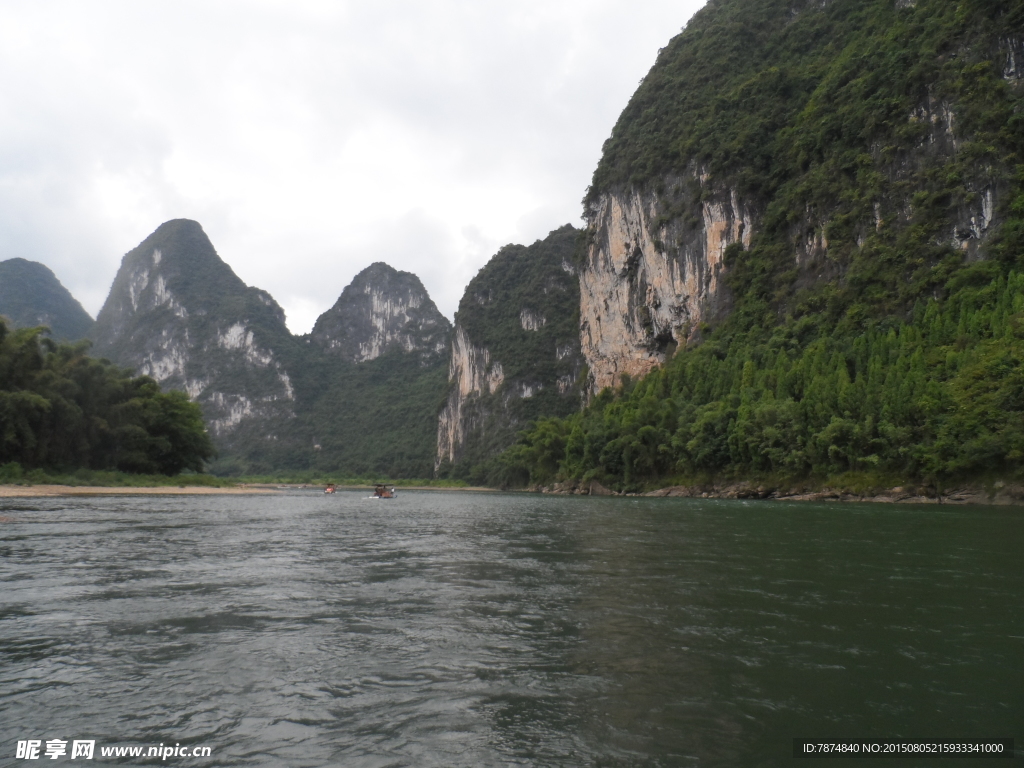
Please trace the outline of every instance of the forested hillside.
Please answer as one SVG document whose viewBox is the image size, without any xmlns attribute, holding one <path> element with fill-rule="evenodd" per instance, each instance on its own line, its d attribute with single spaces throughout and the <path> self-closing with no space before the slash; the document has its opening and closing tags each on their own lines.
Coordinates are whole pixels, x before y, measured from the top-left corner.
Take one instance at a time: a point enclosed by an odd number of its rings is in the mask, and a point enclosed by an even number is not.
<svg viewBox="0 0 1024 768">
<path fill-rule="evenodd" d="M 375 359 L 359 363 L 322 357 L 310 360 L 307 384 L 312 385 L 311 371 L 317 371 L 316 398 L 299 415 L 313 442 L 308 467 L 322 473 L 333 473 L 339 477 L 427 478 L 432 475 L 438 410 L 443 400 L 446 386 L 447 362 L 442 355 L 425 361 L 421 352 L 392 347 Z"/>
<path fill-rule="evenodd" d="M 704 226 L 709 232 L 708 195 L 731 193 L 736 223 L 724 216 L 721 232 L 733 232 L 716 273 L 721 286 L 695 295 L 706 309 L 698 321 L 660 330 L 680 346 L 650 347 L 663 365 L 641 381 L 624 377 L 574 417 L 539 422 L 503 460 L 502 481 L 514 483 L 593 479 L 625 489 L 714 477 L 769 476 L 788 480 L 861 471 L 882 481 L 908 479 L 939 484 L 983 474 L 1016 475 L 1024 465 L 1024 84 L 1024 3 L 1019 0 L 837 0 L 801 3 L 775 0 L 712 0 L 664 50 L 617 123 L 588 193 L 589 237 L 599 242 L 608 201 L 635 195 L 653 210 L 649 237 L 670 262 L 689 228 Z"/>
<path fill-rule="evenodd" d="M 310 467 L 320 472 L 359 477 L 426 478 L 432 474 L 437 411 L 444 396 L 451 324 L 437 309 L 418 277 L 378 261 L 360 272 L 342 292 L 334 306 L 322 314 L 310 334 L 301 381 L 299 413 L 311 440 Z M 304 402 L 305 391 L 310 393 L 309 403 Z"/>
</svg>

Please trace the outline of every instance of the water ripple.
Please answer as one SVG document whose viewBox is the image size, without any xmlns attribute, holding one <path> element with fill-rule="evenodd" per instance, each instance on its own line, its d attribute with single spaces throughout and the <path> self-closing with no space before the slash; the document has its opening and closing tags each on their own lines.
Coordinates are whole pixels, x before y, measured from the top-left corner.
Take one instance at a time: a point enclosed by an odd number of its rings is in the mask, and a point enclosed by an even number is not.
<svg viewBox="0 0 1024 768">
<path fill-rule="evenodd" d="M 88 738 L 104 744 L 187 744 L 213 747 L 206 766 L 788 765 L 795 736 L 1010 736 L 1024 705 L 1024 619 L 1014 607 L 1024 593 L 1024 518 L 1014 510 L 829 506 L 674 499 L 594 499 L 463 493 L 404 493 L 391 503 L 366 503 L 362 493 L 292 493 L 271 497 L 88 498 L 0 504 L 7 521 L 0 530 L 0 765 L 14 764 L 14 741 L 29 738 Z"/>
</svg>

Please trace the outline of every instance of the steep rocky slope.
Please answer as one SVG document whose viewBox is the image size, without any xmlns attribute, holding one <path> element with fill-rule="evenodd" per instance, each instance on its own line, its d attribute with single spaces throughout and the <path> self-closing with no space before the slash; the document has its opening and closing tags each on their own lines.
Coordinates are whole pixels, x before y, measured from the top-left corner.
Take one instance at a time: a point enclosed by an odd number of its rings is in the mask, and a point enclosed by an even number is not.
<svg viewBox="0 0 1024 768">
<path fill-rule="evenodd" d="M 579 286 L 573 259 L 580 231 L 567 225 L 529 246 L 509 245 L 498 252 L 468 285 L 459 307 L 451 346 L 449 374 L 450 390 L 437 427 L 437 464 L 442 474 L 465 475 L 512 443 L 516 432 L 533 419 L 569 414 L 580 407 L 579 381 L 582 371 L 578 328 Z"/>
<path fill-rule="evenodd" d="M 166 388 L 182 389 L 201 406 L 211 433 L 222 450 L 253 450 L 255 444 L 280 442 L 296 415 L 296 393 L 290 369 L 294 368 L 296 344 L 286 328 L 283 311 L 267 292 L 246 286 L 218 255 L 199 223 L 188 220 L 172 220 L 161 225 L 137 247 L 126 254 L 93 330 L 96 353 L 154 378 Z"/>
<path fill-rule="evenodd" d="M 8 318 L 14 327 L 48 326 L 53 337 L 62 340 L 76 340 L 86 337 L 94 321 L 46 265 L 19 258 L 13 258 L 0 263 L 0 314 Z"/>
<path fill-rule="evenodd" d="M 360 272 L 344 290 L 334 306 L 319 317 L 311 333 L 311 340 L 329 353 L 357 363 L 376 359 L 391 347 L 417 353 L 426 361 L 435 360 L 446 352 L 452 325 L 437 309 L 418 277 L 412 273 L 398 271 L 383 262 L 376 262 Z"/>
</svg>

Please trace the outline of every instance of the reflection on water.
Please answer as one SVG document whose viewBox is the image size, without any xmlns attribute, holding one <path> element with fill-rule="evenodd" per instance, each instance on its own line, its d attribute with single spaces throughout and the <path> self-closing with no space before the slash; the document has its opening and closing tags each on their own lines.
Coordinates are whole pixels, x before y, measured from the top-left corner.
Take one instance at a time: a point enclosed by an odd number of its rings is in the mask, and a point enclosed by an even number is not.
<svg viewBox="0 0 1024 768">
<path fill-rule="evenodd" d="M 599 499 L 465 493 L 406 492 L 390 502 L 366 501 L 364 493 L 294 493 L 277 496 L 20 500 L 0 507 L 0 608 L 0 765 L 13 764 L 18 738 L 95 738 L 98 743 L 199 744 L 214 748 L 205 766 L 789 765 L 793 737 L 1015 737 L 1024 713 L 1023 514 L 1015 509 L 791 504 L 673 499 Z"/>
</svg>

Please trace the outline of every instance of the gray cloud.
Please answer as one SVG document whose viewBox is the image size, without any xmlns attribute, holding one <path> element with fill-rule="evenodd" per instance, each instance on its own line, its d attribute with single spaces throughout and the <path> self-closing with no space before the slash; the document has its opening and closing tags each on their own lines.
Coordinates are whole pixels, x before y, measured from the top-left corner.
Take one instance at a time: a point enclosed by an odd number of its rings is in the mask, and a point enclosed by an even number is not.
<svg viewBox="0 0 1024 768">
<path fill-rule="evenodd" d="M 167 218 L 188 217 L 201 221 L 220 253 L 246 282 L 270 290 L 286 308 L 293 331 L 304 332 L 357 272 L 376 259 L 418 274 L 443 312 L 452 316 L 465 284 L 502 244 L 532 241 L 565 222 L 579 223 L 581 199 L 614 121 L 662 47 L 702 3 L 661 0 L 522 0 L 516 3 L 452 0 L 333 2 L 45 2 L 0 5 L 0 96 L 6 107 L 0 120 L 0 258 L 22 256 L 48 264 L 92 313 L 97 312 L 123 254 Z"/>
</svg>

